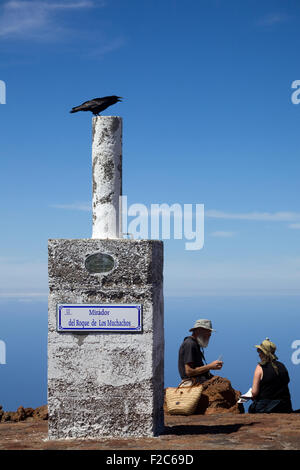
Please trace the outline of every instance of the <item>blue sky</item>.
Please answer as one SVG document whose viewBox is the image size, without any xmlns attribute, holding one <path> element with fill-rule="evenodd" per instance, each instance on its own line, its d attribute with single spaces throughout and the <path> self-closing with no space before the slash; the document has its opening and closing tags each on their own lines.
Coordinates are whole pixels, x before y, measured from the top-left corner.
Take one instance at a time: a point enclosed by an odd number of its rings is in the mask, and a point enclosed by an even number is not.
<svg viewBox="0 0 300 470">
<path fill-rule="evenodd" d="M 212 320 L 219 307 L 218 299 L 231 296 L 237 298 L 242 312 L 250 295 L 256 302 L 254 316 L 263 310 L 266 322 L 273 322 L 272 307 L 265 309 L 265 299 L 293 302 L 293 312 L 299 310 L 300 252 L 299 150 L 300 106 L 292 103 L 292 82 L 300 78 L 298 55 L 300 43 L 300 4 L 296 1 L 173 0 L 79 0 L 29 1 L 0 0 L 0 79 L 7 84 L 6 104 L 0 104 L 0 135 L 1 177 L 0 313 L 5 319 L 7 301 L 19 310 L 21 306 L 45 301 L 47 294 L 47 238 L 83 238 L 91 236 L 91 116 L 86 114 L 69 115 L 70 108 L 90 98 L 114 94 L 125 98 L 106 113 L 123 116 L 123 191 L 130 203 L 205 204 L 205 241 L 202 251 L 186 251 L 183 240 L 165 240 L 165 295 L 169 298 L 193 298 L 193 308 L 189 316 L 190 323 L 209 312 Z M 298 316 L 293 313 L 291 321 L 278 338 L 290 356 L 290 343 L 300 337 Z M 264 326 L 256 342 L 268 335 Z M 277 318 L 289 313 L 277 310 Z M 5 327 L 0 333 L 0 339 L 5 340 Z M 165 319 L 172 315 L 171 303 Z M 204 297 L 210 301 L 199 308 Z M 249 349 L 254 344 L 249 335 Z"/>
</svg>

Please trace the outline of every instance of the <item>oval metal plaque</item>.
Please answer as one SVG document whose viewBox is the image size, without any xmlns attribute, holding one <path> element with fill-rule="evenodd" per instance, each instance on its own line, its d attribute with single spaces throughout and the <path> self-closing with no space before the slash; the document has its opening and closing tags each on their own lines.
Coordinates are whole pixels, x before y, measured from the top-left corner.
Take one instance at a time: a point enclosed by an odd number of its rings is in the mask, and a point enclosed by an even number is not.
<svg viewBox="0 0 300 470">
<path fill-rule="evenodd" d="M 102 273 L 110 271 L 114 268 L 115 263 L 114 259 L 111 255 L 103 253 L 97 253 L 90 255 L 86 258 L 85 262 L 85 266 L 87 270 L 91 273 Z"/>
</svg>

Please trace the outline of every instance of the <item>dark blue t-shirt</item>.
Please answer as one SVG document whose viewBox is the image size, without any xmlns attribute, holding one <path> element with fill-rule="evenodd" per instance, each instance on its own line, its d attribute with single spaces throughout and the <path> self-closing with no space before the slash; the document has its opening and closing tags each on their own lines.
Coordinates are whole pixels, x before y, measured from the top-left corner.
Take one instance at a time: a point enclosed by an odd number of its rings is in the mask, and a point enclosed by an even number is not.
<svg viewBox="0 0 300 470">
<path fill-rule="evenodd" d="M 188 378 L 185 371 L 185 364 L 192 363 L 194 367 L 200 367 L 204 365 L 205 358 L 196 339 L 190 336 L 184 338 L 184 340 L 181 345 L 179 350 L 178 361 L 178 368 L 180 376 L 183 379 Z M 195 376 L 199 379 L 203 379 L 208 380 L 212 375 L 208 372 L 199 376 Z"/>
</svg>

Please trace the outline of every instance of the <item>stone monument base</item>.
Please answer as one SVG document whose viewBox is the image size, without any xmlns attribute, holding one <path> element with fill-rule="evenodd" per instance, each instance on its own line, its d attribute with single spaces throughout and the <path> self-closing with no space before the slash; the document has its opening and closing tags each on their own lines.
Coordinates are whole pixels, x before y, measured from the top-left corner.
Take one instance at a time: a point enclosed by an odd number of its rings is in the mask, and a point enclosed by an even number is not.
<svg viewBox="0 0 300 470">
<path fill-rule="evenodd" d="M 49 239 L 49 319 L 48 342 L 48 387 L 49 439 L 117 437 L 149 437 L 157 435 L 163 430 L 164 424 L 163 408 L 164 370 L 163 280 L 163 242 L 155 240 L 97 239 Z M 137 332 L 129 332 L 57 331 L 57 304 L 64 304 L 135 304 L 142 304 L 142 330 Z M 107 273 L 92 273 L 87 270 L 85 262 L 88 256 L 99 253 L 109 254 L 114 260 L 114 268 Z"/>
</svg>

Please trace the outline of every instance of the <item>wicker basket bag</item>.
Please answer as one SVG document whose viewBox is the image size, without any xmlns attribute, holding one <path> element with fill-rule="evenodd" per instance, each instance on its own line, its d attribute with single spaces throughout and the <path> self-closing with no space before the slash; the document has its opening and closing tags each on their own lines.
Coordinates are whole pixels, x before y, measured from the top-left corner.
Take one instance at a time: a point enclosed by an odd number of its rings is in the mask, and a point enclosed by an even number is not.
<svg viewBox="0 0 300 470">
<path fill-rule="evenodd" d="M 182 386 L 184 382 L 181 382 L 178 387 L 168 387 L 166 390 L 165 400 L 168 413 L 172 415 L 192 415 L 195 411 L 203 389 L 202 385 L 196 384 L 189 386 Z"/>
</svg>

